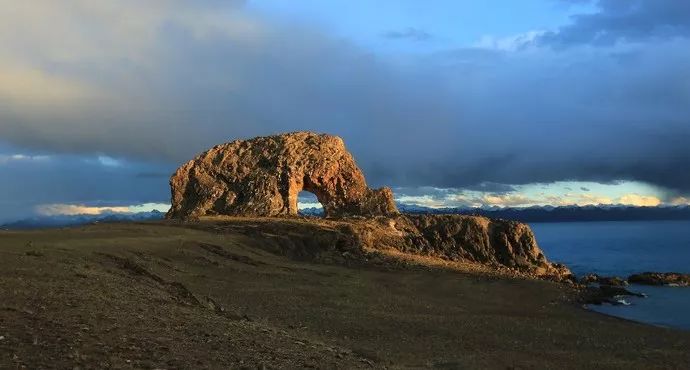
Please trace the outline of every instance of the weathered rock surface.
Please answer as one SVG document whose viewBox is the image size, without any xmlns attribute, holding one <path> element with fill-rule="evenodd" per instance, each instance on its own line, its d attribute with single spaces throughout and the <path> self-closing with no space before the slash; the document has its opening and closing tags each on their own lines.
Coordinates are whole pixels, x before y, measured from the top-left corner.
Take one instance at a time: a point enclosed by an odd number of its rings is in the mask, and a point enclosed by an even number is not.
<svg viewBox="0 0 690 370">
<path fill-rule="evenodd" d="M 374 247 L 385 245 L 403 252 L 436 257 L 456 261 L 467 261 L 496 266 L 503 266 L 532 273 L 536 275 L 563 278 L 572 276 L 571 272 L 563 265 L 549 262 L 538 245 L 532 231 L 528 225 L 514 221 L 491 219 L 485 217 L 461 215 L 401 215 L 396 217 L 382 218 L 378 222 L 390 225 L 388 235 L 379 235 L 366 243 Z"/>
<path fill-rule="evenodd" d="M 620 287 L 629 285 L 627 281 L 619 277 L 614 276 L 610 277 L 604 276 L 600 276 L 596 274 L 588 274 L 580 278 L 579 282 L 586 285 L 595 283 L 604 286 L 615 286 Z"/>
<path fill-rule="evenodd" d="M 318 249 L 331 250 L 334 246 L 341 250 L 346 249 L 347 253 L 364 255 L 365 250 L 389 248 L 412 254 L 442 258 L 447 260 L 475 262 L 492 266 L 502 266 L 542 276 L 569 277 L 571 272 L 564 266 L 548 262 L 537 245 L 530 227 L 518 222 L 459 215 L 400 215 L 396 209 L 390 189 L 385 188 L 374 190 L 368 188 L 363 174 L 339 137 L 305 132 L 287 134 L 237 141 L 216 146 L 180 167 L 170 180 L 172 195 L 172 207 L 166 217 L 184 219 L 213 215 L 259 217 L 297 214 L 297 196 L 302 189 L 314 193 L 324 208 L 326 216 L 339 218 L 337 231 L 324 233 L 313 228 L 304 235 L 287 237 L 288 232 L 275 230 L 267 233 L 282 235 L 282 242 L 292 255 L 301 256 L 318 253 Z M 365 219 L 342 218 L 349 216 L 365 216 Z M 327 221 L 312 221 L 321 225 Z"/>
<path fill-rule="evenodd" d="M 628 282 L 637 284 L 650 285 L 658 285 L 681 286 L 690 286 L 690 274 L 675 273 L 671 272 L 670 273 L 650 272 L 646 272 L 639 274 L 635 274 L 628 277 Z"/>
<path fill-rule="evenodd" d="M 573 276 L 565 266 L 549 262 L 544 256 L 528 226 L 517 222 L 489 219 L 484 217 L 456 215 L 443 216 L 433 215 L 422 215 L 416 216 L 399 215 L 389 217 L 333 219 L 316 219 L 222 218 L 215 222 L 204 222 L 192 226 L 224 233 L 228 232 L 245 235 L 262 242 L 257 244 L 272 252 L 301 260 L 312 260 L 325 263 L 351 264 L 372 263 L 381 252 L 392 251 L 412 255 L 425 256 L 460 262 L 473 262 L 494 268 L 507 268 L 531 275 L 558 280 L 569 280 Z"/>
<path fill-rule="evenodd" d="M 340 138 L 335 136 L 305 132 L 296 132 L 280 135 L 254 138 L 250 140 L 239 140 L 216 146 L 180 167 L 170 180 L 172 195 L 172 207 L 167 214 L 167 218 L 191 218 L 208 215 L 270 216 L 297 215 L 297 197 L 301 190 L 312 192 L 323 206 L 327 217 L 388 215 L 397 213 L 391 190 L 387 188 L 373 190 L 368 188 L 362 172 Z"/>
<path fill-rule="evenodd" d="M 581 284 L 587 285 L 595 283 L 598 283 L 599 279 L 599 275 L 590 273 L 580 277 L 579 282 Z"/>
</svg>

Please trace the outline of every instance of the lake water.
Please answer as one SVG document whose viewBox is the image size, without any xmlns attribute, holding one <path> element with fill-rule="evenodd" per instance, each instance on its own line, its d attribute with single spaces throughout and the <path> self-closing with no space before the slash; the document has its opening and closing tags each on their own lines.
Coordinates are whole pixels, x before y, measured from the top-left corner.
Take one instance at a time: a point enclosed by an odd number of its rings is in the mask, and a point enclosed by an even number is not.
<svg viewBox="0 0 690 370">
<path fill-rule="evenodd" d="M 632 222 L 531 223 L 539 244 L 549 260 L 564 263 L 578 276 L 592 272 L 600 275 L 626 277 L 631 274 L 647 271 L 690 273 L 690 221 L 636 221 Z M 646 293 L 648 298 L 626 297 L 626 301 L 631 302 L 630 306 L 590 306 L 593 310 L 624 318 L 653 324 L 690 330 L 690 288 L 658 287 L 631 285 L 630 290 Z"/>
</svg>

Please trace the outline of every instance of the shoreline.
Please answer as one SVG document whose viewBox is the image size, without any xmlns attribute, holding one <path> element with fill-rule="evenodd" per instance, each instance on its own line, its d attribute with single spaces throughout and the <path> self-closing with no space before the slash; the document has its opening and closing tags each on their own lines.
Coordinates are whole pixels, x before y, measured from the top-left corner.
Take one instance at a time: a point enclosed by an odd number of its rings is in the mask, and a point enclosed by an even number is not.
<svg viewBox="0 0 690 370">
<path fill-rule="evenodd" d="M 594 310 L 589 306 L 597 306 L 592 304 L 582 304 L 581 308 L 586 311 L 596 314 L 619 320 L 630 323 L 641 325 L 645 325 L 657 328 L 669 330 L 675 330 L 687 332 L 690 330 L 674 327 L 661 325 L 648 322 L 641 321 L 627 318 L 611 314 Z"/>
</svg>

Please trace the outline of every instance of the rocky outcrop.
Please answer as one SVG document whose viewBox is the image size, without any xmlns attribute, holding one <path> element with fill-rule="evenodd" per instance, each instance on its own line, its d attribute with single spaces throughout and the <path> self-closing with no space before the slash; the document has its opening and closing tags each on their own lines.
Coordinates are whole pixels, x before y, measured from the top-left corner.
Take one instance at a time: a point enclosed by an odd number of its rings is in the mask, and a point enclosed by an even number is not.
<svg viewBox="0 0 690 370">
<path fill-rule="evenodd" d="M 570 271 L 564 266 L 548 262 L 536 243 L 533 233 L 527 225 L 517 222 L 462 215 L 400 215 L 395 206 L 391 190 L 387 188 L 373 190 L 368 188 L 363 174 L 339 137 L 305 132 L 287 134 L 235 141 L 212 148 L 180 167 L 171 179 L 172 207 L 166 217 L 181 219 L 212 215 L 243 216 L 262 216 L 297 215 L 297 196 L 302 189 L 314 193 L 323 207 L 327 218 L 338 218 L 338 232 L 319 233 L 321 240 L 310 231 L 299 237 L 282 237 L 292 256 L 318 255 L 318 249 L 331 250 L 327 243 L 334 243 L 341 249 L 347 247 L 349 255 L 357 255 L 353 251 L 392 249 L 411 254 L 436 257 L 448 260 L 477 262 L 486 265 L 507 267 L 541 276 L 570 277 Z M 343 218 L 348 216 L 366 216 L 363 218 Z M 312 221 L 321 225 L 330 221 Z"/>
<path fill-rule="evenodd" d="M 544 277 L 551 277 L 557 280 L 569 280 L 574 276 L 566 266 L 548 261 L 538 244 L 530 227 L 526 224 L 514 221 L 487 218 L 479 216 L 457 215 L 406 215 L 393 218 L 392 224 L 403 236 L 404 241 L 398 248 L 405 252 L 432 256 L 455 261 L 467 261 L 480 263 L 486 265 L 505 267 Z"/>
<path fill-rule="evenodd" d="M 532 231 L 528 225 L 514 221 L 490 219 L 485 217 L 461 215 L 401 215 L 396 217 L 382 218 L 378 222 L 388 225 L 388 233 L 371 236 L 367 243 L 374 248 L 384 245 L 408 253 L 438 257 L 448 260 L 476 262 L 487 265 L 508 267 L 541 276 L 552 276 L 562 278 L 572 276 L 571 272 L 563 265 L 549 262 L 538 245 Z"/>
<path fill-rule="evenodd" d="M 628 282 L 622 278 L 613 276 L 611 277 L 604 276 L 600 276 L 597 274 L 587 274 L 582 277 L 579 280 L 580 283 L 585 285 L 594 284 L 598 284 L 602 286 L 614 286 L 618 287 L 627 286 Z"/>
<path fill-rule="evenodd" d="M 621 286 L 605 285 L 601 285 L 599 286 L 588 286 L 583 292 L 582 302 L 586 304 L 603 305 L 601 304 L 620 305 L 631 305 L 627 300 L 626 302 L 626 297 L 646 298 L 647 296 L 643 293 L 631 291 L 626 288 Z"/>
<path fill-rule="evenodd" d="M 243 234 L 261 242 L 256 244 L 271 252 L 302 260 L 311 260 L 325 263 L 370 264 L 384 256 L 422 256 L 457 262 L 472 262 L 493 268 L 556 280 L 572 280 L 572 274 L 565 266 L 548 261 L 538 246 L 531 230 L 527 225 L 512 221 L 494 220 L 477 216 L 451 215 L 421 215 L 415 216 L 397 215 L 367 218 L 322 219 L 318 218 L 305 219 L 299 218 L 248 218 L 244 217 L 211 219 L 190 226 L 219 233 Z"/>
<path fill-rule="evenodd" d="M 656 285 L 679 286 L 690 286 L 690 274 L 675 273 L 646 272 L 639 274 L 635 274 L 628 277 L 628 283 L 647 285 Z"/>
<path fill-rule="evenodd" d="M 530 265 L 546 260 L 537 246 L 531 231 L 526 225 L 515 222 L 494 220 L 482 217 L 454 215 L 416 215 L 398 219 L 399 226 L 407 232 L 408 245 L 420 252 L 424 252 L 450 259 L 464 259 L 477 262 L 488 263 L 498 263 L 509 266 Z"/>
<path fill-rule="evenodd" d="M 335 136 L 305 132 L 296 132 L 280 135 L 254 138 L 250 140 L 239 140 L 216 146 L 180 167 L 171 178 L 172 206 L 166 217 L 180 219 L 211 215 L 265 216 L 297 215 L 297 195 L 303 190 L 313 193 L 323 206 L 327 217 L 391 215 L 397 213 L 391 190 L 387 188 L 373 190 L 368 188 L 363 174 L 346 148 L 342 139 Z"/>
</svg>

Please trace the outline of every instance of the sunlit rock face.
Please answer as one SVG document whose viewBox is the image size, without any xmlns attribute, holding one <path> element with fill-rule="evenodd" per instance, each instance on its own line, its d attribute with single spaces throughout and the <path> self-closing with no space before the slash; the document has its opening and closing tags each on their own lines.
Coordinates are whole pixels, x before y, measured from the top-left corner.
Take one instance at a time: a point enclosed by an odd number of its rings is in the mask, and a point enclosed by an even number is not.
<svg viewBox="0 0 690 370">
<path fill-rule="evenodd" d="M 180 167 L 171 178 L 172 206 L 166 217 L 178 219 L 193 219 L 205 215 L 260 216 L 298 215 L 298 194 L 303 190 L 313 193 L 323 206 L 326 217 L 340 219 L 299 223 L 304 229 L 280 231 L 284 227 L 296 227 L 290 223 L 271 222 L 266 224 L 272 231 L 267 234 L 301 239 L 296 245 L 321 246 L 315 249 L 331 250 L 334 245 L 347 245 L 350 251 L 358 251 L 363 256 L 367 251 L 389 248 L 407 253 L 441 258 L 454 261 L 468 261 L 494 266 L 504 266 L 540 276 L 566 277 L 571 275 L 566 267 L 548 262 L 538 246 L 529 226 L 518 222 L 495 220 L 482 217 L 455 215 L 402 215 L 397 212 L 390 188 L 369 189 L 363 175 L 340 137 L 306 132 L 297 132 L 235 141 L 212 148 Z M 336 233 L 338 237 L 322 245 L 318 243 L 324 232 L 329 235 Z M 366 218 L 342 218 L 349 216 L 365 216 Z"/>
<path fill-rule="evenodd" d="M 167 218 L 192 218 L 207 215 L 262 216 L 297 215 L 297 195 L 303 190 L 313 193 L 323 206 L 326 217 L 369 216 L 398 214 L 390 188 L 374 189 L 368 188 L 363 174 L 346 148 L 342 139 L 336 136 L 306 132 L 295 132 L 286 134 L 236 141 L 216 146 L 180 167 L 171 178 L 172 205 Z"/>
<path fill-rule="evenodd" d="M 534 273 L 536 275 L 562 277 L 570 276 L 571 272 L 565 266 L 548 261 L 540 248 L 530 227 L 526 224 L 514 221 L 494 219 L 478 216 L 456 215 L 409 215 L 395 218 L 395 228 L 402 231 L 405 240 L 396 243 L 408 252 L 436 256 L 451 260 L 465 260 L 490 265 L 504 266 Z"/>
</svg>

